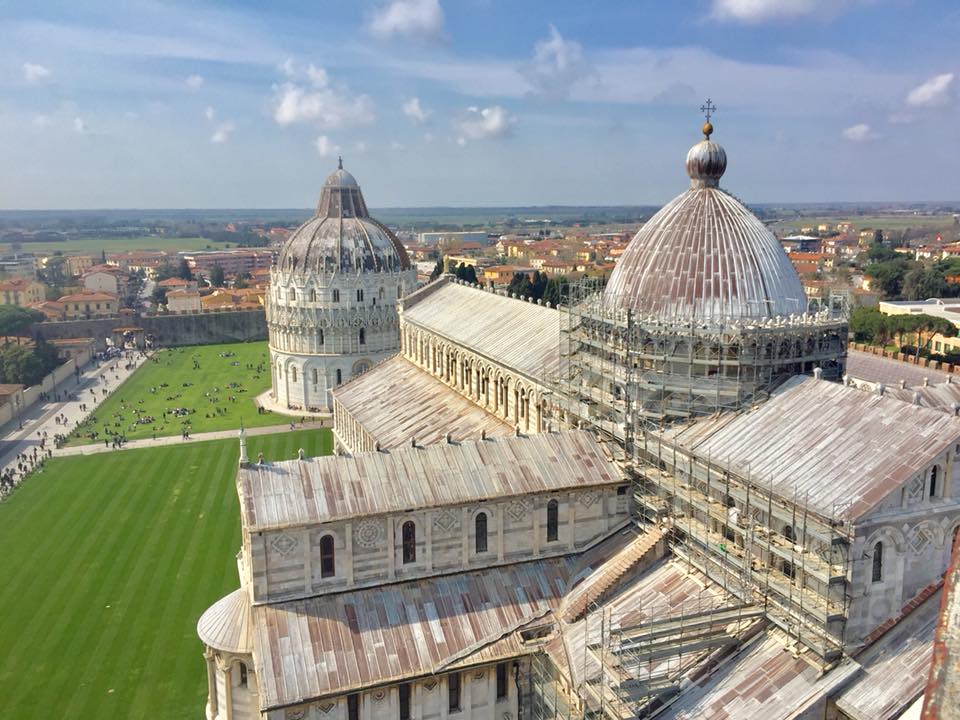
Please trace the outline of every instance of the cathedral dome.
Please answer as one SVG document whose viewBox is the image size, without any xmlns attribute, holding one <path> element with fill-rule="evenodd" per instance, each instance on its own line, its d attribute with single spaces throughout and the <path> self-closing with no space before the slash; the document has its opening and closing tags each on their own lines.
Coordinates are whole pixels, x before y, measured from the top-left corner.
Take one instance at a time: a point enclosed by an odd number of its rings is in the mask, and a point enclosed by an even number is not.
<svg viewBox="0 0 960 720">
<path fill-rule="evenodd" d="M 284 272 L 356 273 L 369 271 L 378 272 L 407 270 L 412 266 L 402 245 L 390 230 L 370 216 L 358 183 L 350 173 L 343 169 L 341 160 L 338 167 L 325 181 L 315 215 L 292 233 L 280 250 L 277 268 Z"/>
<path fill-rule="evenodd" d="M 774 235 L 740 202 L 717 185 L 726 168 L 726 153 L 722 147 L 708 138 L 713 129 L 709 122 L 704 127 L 705 139 L 690 149 L 685 163 L 691 179 L 691 188 L 674 199 L 648 220 L 628 245 L 612 273 L 604 293 L 603 304 L 610 309 L 626 309 L 667 321 L 738 322 L 802 314 L 808 305 L 799 276 Z"/>
</svg>

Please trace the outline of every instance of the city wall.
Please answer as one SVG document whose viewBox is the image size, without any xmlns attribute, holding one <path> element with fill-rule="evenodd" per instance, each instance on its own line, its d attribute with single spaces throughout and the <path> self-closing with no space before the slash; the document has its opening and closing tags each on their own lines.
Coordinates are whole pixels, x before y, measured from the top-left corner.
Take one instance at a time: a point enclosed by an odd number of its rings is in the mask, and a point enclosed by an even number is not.
<svg viewBox="0 0 960 720">
<path fill-rule="evenodd" d="M 83 368 L 91 359 L 91 354 L 87 351 L 83 351 L 76 357 L 68 360 L 44 377 L 42 381 L 37 385 L 25 388 L 12 397 L 11 401 L 0 406 L 0 427 L 11 420 L 16 421 L 19 416 L 39 400 L 41 393 L 53 393 L 59 384 L 75 375 L 76 368 Z"/>
<path fill-rule="evenodd" d="M 264 310 L 219 311 L 184 314 L 144 315 L 137 317 L 122 317 L 40 323 L 32 326 L 32 334 L 47 340 L 73 338 L 93 338 L 98 351 L 104 350 L 108 346 L 107 339 L 113 339 L 117 328 L 141 327 L 144 335 L 153 336 L 154 346 L 163 347 L 263 340 L 267 339 L 267 330 Z"/>
</svg>

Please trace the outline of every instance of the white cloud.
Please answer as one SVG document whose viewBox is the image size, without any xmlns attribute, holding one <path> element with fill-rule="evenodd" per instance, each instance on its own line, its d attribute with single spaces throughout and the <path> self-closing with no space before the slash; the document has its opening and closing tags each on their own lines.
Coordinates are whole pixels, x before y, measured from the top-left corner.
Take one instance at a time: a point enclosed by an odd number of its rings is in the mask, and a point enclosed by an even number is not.
<svg viewBox="0 0 960 720">
<path fill-rule="evenodd" d="M 509 116 L 504 108 L 500 106 L 493 106 L 488 108 L 469 107 L 457 126 L 461 134 L 457 144 L 464 144 L 467 139 L 477 140 L 500 137 L 508 135 L 516 119 Z"/>
<path fill-rule="evenodd" d="M 296 75 L 296 67 L 293 59 L 288 57 L 279 67 L 280 71 L 286 76 L 291 78 Z"/>
<path fill-rule="evenodd" d="M 592 69 L 584 57 L 582 47 L 578 42 L 564 39 L 555 26 L 550 23 L 549 28 L 550 37 L 535 44 L 533 60 L 520 68 L 524 75 L 538 93 L 551 97 L 560 98 L 566 97 L 574 84 L 592 74 Z"/>
<path fill-rule="evenodd" d="M 204 82 L 204 78 L 197 74 L 188 75 L 185 81 L 188 88 L 194 90 L 198 89 L 203 86 Z"/>
<path fill-rule="evenodd" d="M 443 35 L 444 14 L 438 0 L 391 0 L 374 11 L 367 28 L 373 35 L 383 38 L 398 36 L 423 40 L 437 39 Z"/>
<path fill-rule="evenodd" d="M 211 106 L 207 106 L 204 112 L 205 118 L 209 121 L 213 121 L 216 114 L 215 109 Z"/>
<path fill-rule="evenodd" d="M 321 157 L 327 157 L 336 153 L 340 150 L 340 147 L 332 142 L 327 135 L 321 135 L 315 140 L 314 145 Z"/>
<path fill-rule="evenodd" d="M 228 122 L 219 124 L 210 138 L 210 142 L 216 144 L 222 144 L 228 141 L 234 129 L 233 123 Z"/>
<path fill-rule="evenodd" d="M 863 123 L 858 123 L 843 130 L 842 134 L 847 140 L 860 143 L 875 139 L 880 136 L 873 130 L 869 124 Z"/>
<path fill-rule="evenodd" d="M 290 81 L 275 87 L 275 101 L 274 118 L 277 123 L 283 126 L 306 122 L 316 122 L 320 127 L 331 128 L 360 124 L 369 124 L 374 120 L 373 104 L 370 98 L 363 94 L 353 95 L 346 91 L 327 86 L 310 90 Z"/>
<path fill-rule="evenodd" d="M 909 92 L 906 98 L 907 105 L 914 107 L 943 107 L 950 104 L 953 100 L 953 87 L 954 73 L 945 73 L 932 77 Z"/>
<path fill-rule="evenodd" d="M 47 81 L 51 75 L 51 71 L 43 65 L 27 62 L 22 65 L 23 76 L 26 82 L 33 84 L 41 83 Z"/>
<path fill-rule="evenodd" d="M 45 128 L 51 125 L 51 118 L 47 115 L 39 114 L 34 117 L 32 122 L 35 127 L 40 128 Z"/>
<path fill-rule="evenodd" d="M 405 147 L 403 144 L 397 141 L 393 141 L 390 146 L 392 150 L 396 151 L 400 151 L 404 149 Z"/>
<path fill-rule="evenodd" d="M 328 85 L 329 79 L 328 75 L 325 69 L 316 67 L 311 63 L 306 70 L 307 77 L 315 87 L 325 87 Z"/>
<path fill-rule="evenodd" d="M 846 0 L 712 0 L 712 17 L 718 20 L 748 23 L 760 23 L 769 21 L 791 19 L 807 16 L 830 17 L 842 10 L 844 5 L 849 4 Z"/>
<path fill-rule="evenodd" d="M 367 149 L 367 144 L 363 141 L 356 142 L 355 147 L 358 153 L 366 153 Z"/>
<path fill-rule="evenodd" d="M 418 123 L 425 123 L 432 111 L 422 108 L 418 97 L 413 97 L 403 103 L 402 108 L 404 114 Z"/>
<path fill-rule="evenodd" d="M 72 124 L 74 131 L 78 134 L 85 134 L 87 131 L 87 127 L 85 121 L 81 117 L 77 116 L 73 118 Z"/>
</svg>

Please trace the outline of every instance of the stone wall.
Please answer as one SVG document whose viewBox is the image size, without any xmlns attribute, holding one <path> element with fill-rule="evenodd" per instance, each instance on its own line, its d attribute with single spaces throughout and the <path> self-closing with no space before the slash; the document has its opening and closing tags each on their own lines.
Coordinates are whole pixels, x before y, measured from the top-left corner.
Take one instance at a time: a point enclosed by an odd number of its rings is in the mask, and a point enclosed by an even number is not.
<svg viewBox="0 0 960 720">
<path fill-rule="evenodd" d="M 897 361 L 906 363 L 916 367 L 932 369 L 947 373 L 960 373 L 960 366 L 956 366 L 950 363 L 941 362 L 922 357 L 918 358 L 914 355 L 895 351 L 889 351 L 881 347 L 854 342 L 849 344 L 849 349 L 858 351 Z"/>
<path fill-rule="evenodd" d="M 32 326 L 32 336 L 46 339 L 93 338 L 98 352 L 107 348 L 107 339 L 112 338 L 115 328 L 136 326 L 143 328 L 145 334 L 154 336 L 154 345 L 162 347 L 267 340 L 267 331 L 264 310 L 223 311 L 189 314 L 145 315 L 133 318 L 124 317 L 40 323 Z"/>
</svg>

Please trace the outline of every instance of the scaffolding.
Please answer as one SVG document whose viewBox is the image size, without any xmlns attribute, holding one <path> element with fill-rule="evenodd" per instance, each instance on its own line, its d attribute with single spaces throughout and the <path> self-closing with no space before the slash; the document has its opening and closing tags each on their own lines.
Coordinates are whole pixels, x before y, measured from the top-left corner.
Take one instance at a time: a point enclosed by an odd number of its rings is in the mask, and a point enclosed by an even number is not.
<svg viewBox="0 0 960 720">
<path fill-rule="evenodd" d="M 644 621 L 624 627 L 611 608 L 594 605 L 583 619 L 562 629 L 571 638 L 564 654 L 567 666 L 555 662 L 556 653 L 542 652 L 535 654 L 531 664 L 531 708 L 533 720 L 626 720 L 654 715 L 679 694 L 683 682 L 698 668 L 736 649 L 764 622 L 763 609 L 751 605 L 720 603 L 715 595 L 705 593 L 673 607 L 655 606 L 643 608 Z"/>
<path fill-rule="evenodd" d="M 637 316 L 632 310 L 622 310 L 615 298 L 605 297 L 599 280 L 587 278 L 567 286 L 561 307 L 559 395 L 565 399 L 564 418 L 569 425 L 589 424 L 618 439 L 630 454 L 636 432 L 674 421 L 740 409 L 761 399 L 791 376 L 819 371 L 825 379 L 838 379 L 843 376 L 846 353 L 847 325 L 844 315 L 825 310 L 816 314 L 716 324 Z"/>
<path fill-rule="evenodd" d="M 811 649 L 827 663 L 842 655 L 845 628 L 850 601 L 852 527 L 838 519 L 840 507 L 828 515 L 809 506 L 805 498 L 786 499 L 751 478 L 749 470 L 715 462 L 664 438 L 663 433 L 644 432 L 637 445 L 638 463 L 633 494 L 639 515 L 645 523 L 668 524 L 672 530 L 669 540 L 674 554 L 712 579 L 740 600 L 763 608 L 767 618 L 803 646 Z"/>
</svg>

